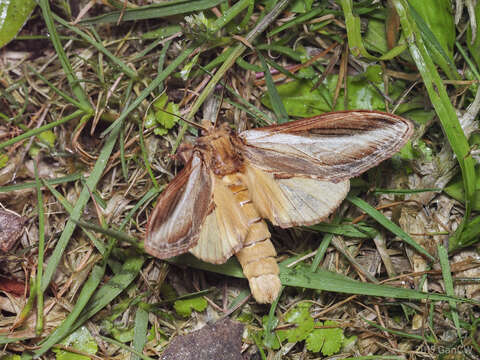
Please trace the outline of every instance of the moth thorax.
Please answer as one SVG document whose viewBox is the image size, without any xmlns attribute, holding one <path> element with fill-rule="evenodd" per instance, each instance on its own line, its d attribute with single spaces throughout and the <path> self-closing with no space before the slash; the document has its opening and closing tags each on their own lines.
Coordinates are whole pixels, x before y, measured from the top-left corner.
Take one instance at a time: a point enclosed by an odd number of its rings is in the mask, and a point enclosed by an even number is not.
<svg viewBox="0 0 480 360">
<path fill-rule="evenodd" d="M 230 136 L 222 136 L 215 139 L 212 139 L 211 143 L 212 149 L 211 168 L 214 173 L 219 176 L 222 176 L 234 173 L 239 171 L 243 164 L 243 158 L 240 152 L 236 148 L 232 142 Z"/>
</svg>

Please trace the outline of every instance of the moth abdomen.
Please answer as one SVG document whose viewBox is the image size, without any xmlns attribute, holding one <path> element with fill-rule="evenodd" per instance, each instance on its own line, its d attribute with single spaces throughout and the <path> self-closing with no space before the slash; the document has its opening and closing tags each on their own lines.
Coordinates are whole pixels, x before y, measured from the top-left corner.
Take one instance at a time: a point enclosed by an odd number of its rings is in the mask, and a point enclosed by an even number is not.
<svg viewBox="0 0 480 360">
<path fill-rule="evenodd" d="M 258 212 L 250 197 L 248 187 L 244 184 L 243 175 L 240 173 L 224 176 L 223 180 L 232 192 L 235 200 L 241 207 L 242 211 L 246 217 L 248 224 L 248 231 L 242 247 L 236 254 L 238 260 L 242 267 L 244 274 L 248 279 L 252 294 L 256 301 L 260 303 L 271 303 L 277 296 L 281 288 L 281 284 L 279 278 L 279 269 L 275 258 L 276 254 L 275 248 L 270 240 L 271 236 L 267 225 Z"/>
</svg>

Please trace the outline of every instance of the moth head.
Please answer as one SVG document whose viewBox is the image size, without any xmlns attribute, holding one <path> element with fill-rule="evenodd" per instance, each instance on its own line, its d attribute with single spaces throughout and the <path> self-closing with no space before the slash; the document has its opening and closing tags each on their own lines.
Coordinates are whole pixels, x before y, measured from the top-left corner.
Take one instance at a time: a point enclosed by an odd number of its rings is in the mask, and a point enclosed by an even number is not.
<svg viewBox="0 0 480 360">
<path fill-rule="evenodd" d="M 215 126 L 211 121 L 207 119 L 203 119 L 201 122 L 202 131 L 202 135 L 207 135 L 215 130 Z"/>
</svg>

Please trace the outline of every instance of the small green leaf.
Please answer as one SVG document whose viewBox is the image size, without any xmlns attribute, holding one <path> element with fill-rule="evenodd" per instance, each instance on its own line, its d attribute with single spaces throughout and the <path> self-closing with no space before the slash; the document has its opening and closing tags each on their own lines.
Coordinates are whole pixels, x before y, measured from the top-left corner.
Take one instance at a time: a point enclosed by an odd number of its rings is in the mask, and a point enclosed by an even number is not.
<svg viewBox="0 0 480 360">
<path fill-rule="evenodd" d="M 207 301 L 202 297 L 193 297 L 193 298 L 182 300 L 178 300 L 174 302 L 174 308 L 178 315 L 185 317 L 189 317 L 193 310 L 200 312 L 204 310 L 207 306 Z"/>
<path fill-rule="evenodd" d="M 50 130 L 48 130 L 40 133 L 37 137 L 41 142 L 51 147 L 53 147 L 55 143 L 56 138 L 57 138 L 54 132 Z"/>
<path fill-rule="evenodd" d="M 29 18 L 36 5 L 35 0 L 2 0 L 0 3 L 0 48 L 5 45 L 14 38 Z"/>
<path fill-rule="evenodd" d="M 82 326 L 70 335 L 63 341 L 60 343 L 62 344 L 87 354 L 95 355 L 98 349 L 98 347 L 94 339 L 86 327 Z M 56 356 L 57 360 L 88 360 L 91 359 L 87 356 L 74 353 L 66 351 L 61 349 L 53 348 L 52 350 L 57 354 Z"/>
<path fill-rule="evenodd" d="M 161 95 L 153 102 L 152 107 L 153 108 L 147 115 L 145 121 L 145 127 L 148 128 L 158 125 L 154 130 L 155 135 L 163 135 L 167 134 L 170 129 L 176 124 L 179 118 L 180 112 L 178 105 L 172 102 L 169 102 L 167 94 L 165 92 Z"/>
<path fill-rule="evenodd" d="M 315 329 L 308 334 L 306 341 L 307 349 L 313 352 L 317 352 L 322 351 L 323 355 L 328 356 L 338 353 L 343 343 L 344 338 L 343 329 L 336 327 L 335 329 L 334 327 L 339 325 L 333 321 L 325 321 L 322 326 L 332 326 L 332 328 L 327 328 Z M 316 323 L 321 326 L 321 323 Z"/>
<path fill-rule="evenodd" d="M 296 326 L 289 329 L 283 330 L 278 330 L 277 333 L 281 341 L 286 339 L 290 342 L 296 342 L 304 340 L 312 330 L 314 327 L 314 319 L 311 317 L 310 312 L 311 303 L 301 303 L 289 310 L 285 315 L 285 321 L 291 324 L 295 324 Z"/>
<path fill-rule="evenodd" d="M 267 328 L 267 327 L 274 328 L 278 325 L 278 318 L 274 316 L 272 320 L 273 324 L 269 324 L 269 317 L 270 316 L 266 315 L 262 317 L 262 324 L 264 329 L 263 334 L 264 334 L 263 343 L 266 347 L 274 350 L 279 349 L 281 345 L 277 337 L 274 332 L 268 329 Z"/>
<path fill-rule="evenodd" d="M 114 327 L 111 329 L 111 333 L 115 340 L 120 341 L 118 342 L 125 343 L 130 342 L 133 340 L 134 336 L 134 328 L 126 328 Z"/>
<path fill-rule="evenodd" d="M 9 159 L 8 155 L 4 154 L 0 154 L 0 169 L 1 169 L 7 165 Z"/>
</svg>

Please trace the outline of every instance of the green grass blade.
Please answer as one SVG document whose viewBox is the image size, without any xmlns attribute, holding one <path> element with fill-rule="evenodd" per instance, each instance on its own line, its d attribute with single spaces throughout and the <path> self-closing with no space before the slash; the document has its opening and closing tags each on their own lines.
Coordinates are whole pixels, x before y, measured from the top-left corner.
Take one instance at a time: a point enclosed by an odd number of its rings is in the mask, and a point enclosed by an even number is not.
<svg viewBox="0 0 480 360">
<path fill-rule="evenodd" d="M 346 199 L 362 210 L 374 219 L 388 230 L 403 240 L 422 254 L 426 256 L 431 260 L 434 261 L 435 259 L 428 251 L 421 246 L 416 242 L 402 229 L 397 225 L 385 217 L 382 213 L 360 198 L 348 195 Z"/>
<path fill-rule="evenodd" d="M 443 282 L 444 280 L 445 291 L 447 295 L 452 296 L 455 294 L 454 289 L 450 266 L 447 249 L 443 245 L 439 244 L 437 246 L 439 260 L 442 272 Z M 453 301 L 449 301 L 450 308 L 453 321 L 457 331 L 458 340 L 462 338 L 458 311 L 457 310 L 456 303 Z"/>
<path fill-rule="evenodd" d="M 63 253 L 71 237 L 76 226 L 75 221 L 79 220 L 83 212 L 83 209 L 90 198 L 90 191 L 94 191 L 95 188 L 102 175 L 115 144 L 121 128 L 117 126 L 107 138 L 90 175 L 86 181 L 82 190 L 72 211 L 70 218 L 67 222 L 63 231 L 48 262 L 42 282 L 43 291 L 47 288 L 54 274 L 61 259 Z"/>
<path fill-rule="evenodd" d="M 361 56 L 367 59 L 372 60 L 376 60 L 376 57 L 368 53 L 365 47 L 362 39 L 361 30 L 361 24 L 360 17 L 353 15 L 353 4 L 352 0 L 339 0 L 345 17 L 345 23 L 347 32 L 348 40 L 350 51 L 353 55 L 357 57 Z"/>
<path fill-rule="evenodd" d="M 286 110 L 276 88 L 271 74 L 264 57 L 260 52 L 256 52 L 261 62 L 267 87 L 267 92 L 271 102 L 273 110 L 277 118 L 277 122 L 281 124 L 282 123 L 288 122 L 289 118 Z"/>
<path fill-rule="evenodd" d="M 407 288 L 398 288 L 391 286 L 361 282 L 342 275 L 322 269 L 318 269 L 314 274 L 310 270 L 310 266 L 300 264 L 292 268 L 288 268 L 284 263 L 279 263 L 280 271 L 280 278 L 284 286 L 302 287 L 312 289 L 343 293 L 413 300 L 451 301 L 476 303 L 480 304 L 480 302 L 474 300 L 461 298 L 440 294 L 425 293 Z M 197 269 L 209 271 L 238 278 L 245 278 L 238 262 L 235 258 L 230 258 L 225 264 L 217 265 L 205 263 L 189 254 L 186 254 L 166 260 L 170 263 L 189 266 Z"/>
<path fill-rule="evenodd" d="M 140 256 L 136 256 L 134 257 L 129 257 L 122 266 L 121 271 L 115 275 L 93 295 L 73 326 L 72 331 L 76 330 L 80 326 L 103 308 L 108 305 L 132 283 L 138 275 L 144 262 L 144 257 Z"/>
<path fill-rule="evenodd" d="M 373 296 L 413 300 L 423 300 L 428 299 L 432 301 L 446 301 L 451 300 L 461 302 L 472 302 L 476 303 L 476 301 L 468 299 L 462 299 L 440 294 L 430 293 L 425 293 L 407 288 L 399 288 L 391 286 L 363 282 L 351 279 L 343 275 L 331 272 L 323 269 L 319 269 L 314 273 L 311 272 L 309 266 L 303 265 L 292 268 L 286 268 L 283 264 L 279 264 L 280 268 L 280 278 L 283 285 L 288 286 L 301 287 L 332 292 Z"/>
<path fill-rule="evenodd" d="M 48 0 L 39 0 L 39 4 L 42 11 L 42 14 L 49 32 L 50 38 L 61 63 L 70 86 L 75 96 L 85 108 L 91 108 L 88 98 L 80 84 L 67 57 L 54 23 L 52 14 Z"/>
<path fill-rule="evenodd" d="M 39 134 L 45 131 L 77 118 L 78 117 L 85 114 L 82 110 L 78 110 L 73 113 L 61 119 L 56 121 L 34 129 L 28 131 L 24 133 L 6 141 L 0 144 L 0 150 L 7 147 L 12 145 L 18 142 Z M 90 116 L 89 114 L 84 116 Z"/>
<path fill-rule="evenodd" d="M 36 187 L 37 197 L 38 225 L 39 238 L 38 247 L 37 269 L 36 278 L 36 289 L 37 315 L 35 330 L 36 334 L 39 335 L 43 332 L 44 319 L 43 315 L 44 309 L 44 300 L 42 286 L 43 267 L 45 247 L 45 215 L 43 199 L 41 187 L 41 183 L 38 172 L 37 163 L 38 158 L 34 162 L 34 168 Z"/>
<path fill-rule="evenodd" d="M 105 265 L 100 266 L 96 264 L 93 268 L 89 277 L 83 286 L 72 310 L 59 326 L 43 341 L 40 348 L 33 353 L 37 356 L 40 356 L 49 350 L 54 345 L 60 342 L 64 338 L 70 334 L 72 330 L 71 330 L 78 317 L 90 299 L 92 295 L 100 283 L 105 273 Z"/>
<path fill-rule="evenodd" d="M 143 308 L 139 306 L 136 311 L 135 317 L 134 332 L 134 336 L 132 344 L 132 348 L 137 352 L 141 354 L 145 345 L 147 340 L 148 322 L 148 312 L 143 309 Z M 130 360 L 136 360 L 140 359 L 140 356 L 134 354 Z"/>
<path fill-rule="evenodd" d="M 188 13 L 198 11 L 206 10 L 215 6 L 225 1 L 226 0 L 176 0 L 172 1 L 168 1 L 146 6 L 142 6 L 134 9 L 128 9 L 124 11 L 116 11 L 95 17 L 84 19 L 79 24 L 91 24 L 112 23 L 116 22 L 121 18 L 121 22 L 128 21 L 133 21 L 166 17 Z"/>
<path fill-rule="evenodd" d="M 54 188 L 49 183 L 42 179 L 43 184 L 45 185 L 69 214 L 71 214 L 73 210 L 73 205 L 70 204 L 67 199 Z M 102 255 L 106 255 L 106 248 L 103 242 L 102 242 L 89 231 L 85 229 L 83 230 L 92 243 Z"/>
<path fill-rule="evenodd" d="M 454 108 L 450 101 L 448 94 L 433 61 L 424 44 L 420 33 L 412 16 L 409 3 L 405 0 L 391 0 L 399 16 L 404 34 L 409 46 L 410 53 L 421 75 L 429 96 L 438 116 L 444 132 L 452 149 L 455 154 L 460 166 L 463 178 L 465 191 L 465 215 L 463 221 L 450 241 L 450 250 L 464 246 L 462 234 L 464 228 L 469 219 L 475 192 L 475 173 L 474 168 L 475 162 L 470 152 L 470 148 L 468 142 L 459 122 Z"/>
<path fill-rule="evenodd" d="M 54 14 L 52 14 L 55 21 L 59 23 L 75 33 L 94 47 L 100 52 L 102 53 L 116 65 L 117 65 L 119 69 L 129 77 L 133 79 L 137 78 L 137 73 L 129 67 L 100 43 L 84 32 L 79 29 L 78 27 L 70 25 L 69 23 L 60 17 Z"/>
</svg>

